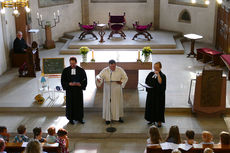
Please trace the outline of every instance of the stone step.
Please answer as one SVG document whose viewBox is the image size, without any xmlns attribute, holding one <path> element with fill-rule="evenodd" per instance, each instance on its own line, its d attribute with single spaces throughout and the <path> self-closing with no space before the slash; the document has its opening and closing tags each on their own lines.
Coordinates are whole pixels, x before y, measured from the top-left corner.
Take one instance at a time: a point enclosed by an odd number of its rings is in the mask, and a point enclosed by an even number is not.
<svg viewBox="0 0 230 153">
<path fill-rule="evenodd" d="M 63 37 L 62 37 L 58 39 L 60 40 L 58 41 L 66 43 L 69 39 L 70 41 L 70 39 Z"/>
</svg>

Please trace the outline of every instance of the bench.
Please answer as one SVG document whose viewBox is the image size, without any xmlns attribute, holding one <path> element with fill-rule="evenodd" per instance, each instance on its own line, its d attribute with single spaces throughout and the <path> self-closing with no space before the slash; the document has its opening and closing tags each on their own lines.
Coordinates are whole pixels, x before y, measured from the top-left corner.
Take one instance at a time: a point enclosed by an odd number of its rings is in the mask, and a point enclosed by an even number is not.
<svg viewBox="0 0 230 153">
<path fill-rule="evenodd" d="M 13 143 L 9 142 L 5 144 L 7 145 L 6 146 L 5 151 L 8 153 L 24 152 L 26 148 L 24 147 L 22 147 L 22 143 Z M 59 143 L 50 144 L 42 143 L 43 151 L 52 153 L 61 153 L 61 148 L 59 147 Z"/>
<path fill-rule="evenodd" d="M 230 81 L 230 55 L 221 55 L 221 58 L 223 62 L 226 66 L 228 69 L 228 78 Z"/>
<path fill-rule="evenodd" d="M 213 149 L 215 153 L 230 153 L 230 146 L 222 146 L 219 144 L 215 144 L 213 145 L 204 145 L 201 147 L 194 148 L 194 147 L 187 151 L 185 151 L 181 149 L 179 150 L 183 153 L 203 153 L 204 149 L 208 147 L 208 148 L 212 148 Z M 171 153 L 172 150 L 162 150 L 160 146 L 161 145 L 157 145 L 151 146 L 152 145 L 147 145 L 147 149 L 146 147 L 147 153 Z"/>
<path fill-rule="evenodd" d="M 203 62 L 206 63 L 210 61 L 212 61 L 214 65 L 219 65 L 220 63 L 220 57 L 223 53 L 219 51 L 214 50 L 209 48 L 201 48 L 197 49 L 197 54 L 196 59 L 198 60 L 203 59 Z"/>
</svg>

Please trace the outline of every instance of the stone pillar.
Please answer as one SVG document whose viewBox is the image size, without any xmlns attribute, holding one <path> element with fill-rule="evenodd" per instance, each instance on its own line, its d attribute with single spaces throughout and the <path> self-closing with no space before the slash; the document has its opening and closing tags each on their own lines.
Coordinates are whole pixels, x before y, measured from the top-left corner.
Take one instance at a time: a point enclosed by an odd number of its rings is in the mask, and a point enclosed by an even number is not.
<svg viewBox="0 0 230 153">
<path fill-rule="evenodd" d="M 85 24 L 83 25 L 88 24 L 89 24 L 89 0 L 81 0 L 81 4 L 82 14 L 82 24 Z"/>
<path fill-rule="evenodd" d="M 153 20 L 154 24 L 153 22 L 154 30 L 156 30 L 160 29 L 160 0 L 154 0 L 154 19 Z"/>
</svg>

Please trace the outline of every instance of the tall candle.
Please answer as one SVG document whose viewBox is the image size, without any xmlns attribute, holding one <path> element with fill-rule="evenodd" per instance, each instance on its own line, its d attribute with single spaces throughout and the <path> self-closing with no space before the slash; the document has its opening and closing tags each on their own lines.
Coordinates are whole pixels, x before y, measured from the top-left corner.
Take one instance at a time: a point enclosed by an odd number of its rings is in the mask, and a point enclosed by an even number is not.
<svg viewBox="0 0 230 153">
<path fill-rule="evenodd" d="M 92 59 L 94 59 L 94 50 L 92 50 Z"/>
<path fill-rule="evenodd" d="M 57 15 L 60 16 L 60 12 L 61 11 L 57 10 Z"/>
<path fill-rule="evenodd" d="M 39 19 L 39 13 L 37 11 L 37 19 Z"/>
<path fill-rule="evenodd" d="M 56 19 L 56 13 L 54 11 L 54 19 Z"/>
<path fill-rule="evenodd" d="M 140 50 L 138 50 L 138 60 L 140 60 Z"/>
<path fill-rule="evenodd" d="M 42 22 L 42 15 L 40 15 L 40 19 Z"/>
</svg>

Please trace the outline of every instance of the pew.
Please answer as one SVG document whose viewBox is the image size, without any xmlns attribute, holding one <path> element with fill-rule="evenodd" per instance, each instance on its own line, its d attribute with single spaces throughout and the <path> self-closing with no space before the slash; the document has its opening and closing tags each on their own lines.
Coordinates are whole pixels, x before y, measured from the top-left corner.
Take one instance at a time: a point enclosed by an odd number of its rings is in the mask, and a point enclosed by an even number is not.
<svg viewBox="0 0 230 153">
<path fill-rule="evenodd" d="M 207 148 L 211 148 L 213 149 L 215 153 L 230 153 L 230 146 L 222 146 L 219 144 L 215 144 L 213 145 L 204 145 L 200 147 L 194 147 L 187 151 L 185 151 L 181 149 L 179 150 L 183 153 L 203 153 L 204 149 Z M 146 150 L 147 153 L 171 153 L 172 150 L 162 150 L 160 146 L 161 145 L 147 145 Z"/>
<path fill-rule="evenodd" d="M 230 55 L 221 55 L 221 58 L 223 62 L 226 66 L 228 69 L 228 80 L 230 80 Z"/>
<path fill-rule="evenodd" d="M 25 151 L 25 147 L 22 146 L 22 143 L 17 143 L 7 142 L 6 145 L 5 151 L 8 153 L 16 153 L 20 152 L 20 153 Z M 51 144 L 43 143 L 42 142 L 43 151 L 52 153 L 61 153 L 61 148 L 60 148 L 58 143 Z"/>
<path fill-rule="evenodd" d="M 219 51 L 214 50 L 209 48 L 201 48 L 197 49 L 197 54 L 196 59 L 198 60 L 203 59 L 203 62 L 206 63 L 210 61 L 212 61 L 214 65 L 219 65 L 220 63 L 220 57 L 223 53 Z"/>
</svg>

